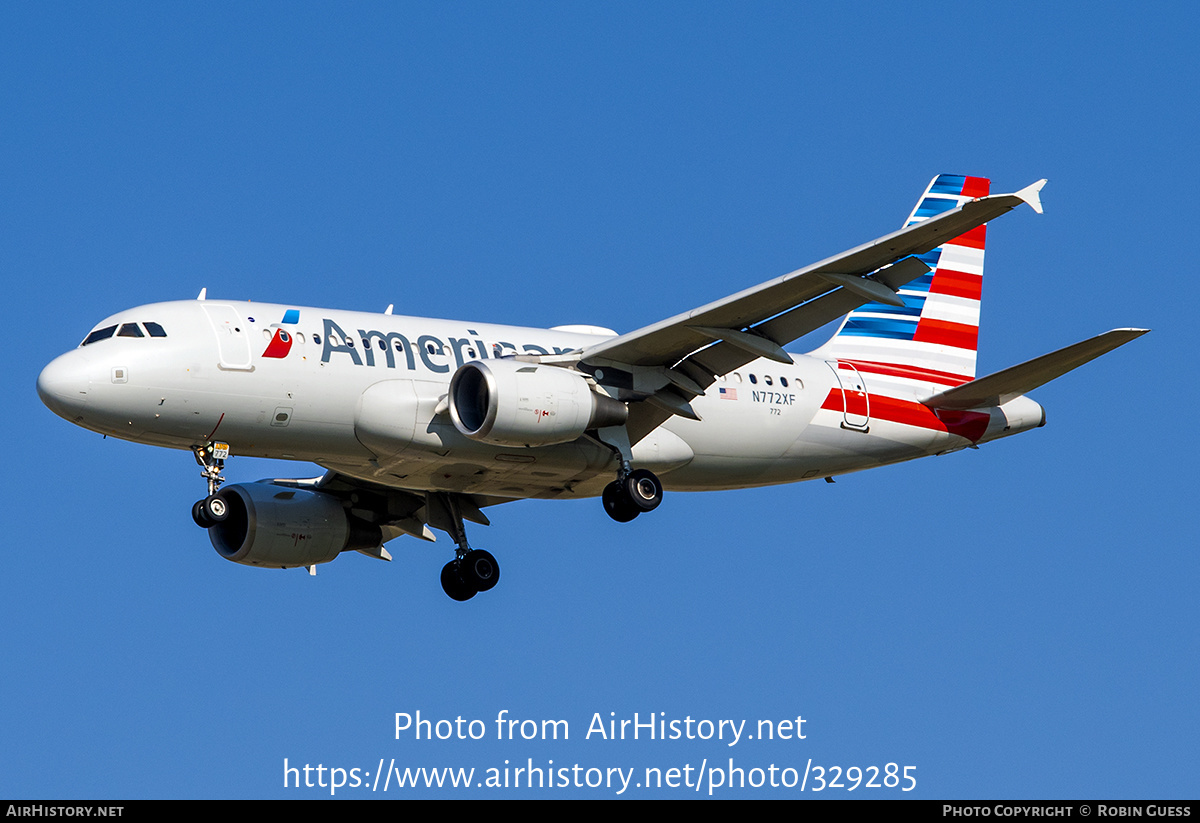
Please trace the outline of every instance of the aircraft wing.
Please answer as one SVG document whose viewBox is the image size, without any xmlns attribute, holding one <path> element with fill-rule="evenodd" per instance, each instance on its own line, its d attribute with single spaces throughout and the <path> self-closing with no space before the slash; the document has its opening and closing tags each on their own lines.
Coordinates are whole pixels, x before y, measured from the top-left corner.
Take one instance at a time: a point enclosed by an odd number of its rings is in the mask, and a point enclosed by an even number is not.
<svg viewBox="0 0 1200 823">
<path fill-rule="evenodd" d="M 464 519 L 483 525 L 491 525 L 482 508 L 511 501 L 513 498 L 477 494 L 429 493 L 424 490 L 408 489 L 359 478 L 330 467 L 322 477 L 302 479 L 270 479 L 273 485 L 319 491 L 341 498 L 351 513 L 361 520 L 380 526 L 384 533 L 384 543 L 404 533 L 432 543 L 436 538 L 429 527 L 438 528 L 453 534 L 453 519 L 455 512 Z M 389 561 L 391 557 L 381 546 L 378 552 L 359 550 L 365 554 Z"/>
<path fill-rule="evenodd" d="M 754 354 L 750 359 L 764 356 L 784 362 L 791 362 L 779 347 L 867 302 L 877 301 L 899 305 L 896 289 L 929 270 L 919 261 L 906 259 L 926 252 L 1025 203 L 1042 213 L 1038 194 L 1046 181 L 1041 180 L 1015 193 L 986 196 L 788 274 L 682 314 L 596 344 L 583 350 L 578 359 L 585 364 L 623 364 L 631 366 L 670 367 L 717 340 Z M 833 298 L 822 306 L 807 307 L 826 296 Z"/>
<path fill-rule="evenodd" d="M 869 302 L 902 305 L 897 289 L 930 270 L 916 257 L 1025 203 L 1041 214 L 1040 191 L 1046 182 L 1044 178 L 1017 192 L 985 196 L 819 262 L 693 310 L 588 347 L 570 357 L 585 367 L 658 370 L 664 379 L 657 390 L 644 393 L 646 402 L 631 403 L 627 431 L 634 444 L 674 414 L 699 419 L 689 403 L 720 376 L 761 357 L 792 364 L 782 346 Z"/>
</svg>

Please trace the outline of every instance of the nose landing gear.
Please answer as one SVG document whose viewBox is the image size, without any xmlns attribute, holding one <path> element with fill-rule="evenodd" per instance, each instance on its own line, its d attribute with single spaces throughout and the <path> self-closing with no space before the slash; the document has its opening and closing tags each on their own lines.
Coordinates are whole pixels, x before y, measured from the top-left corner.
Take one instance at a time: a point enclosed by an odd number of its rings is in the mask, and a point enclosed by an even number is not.
<svg viewBox="0 0 1200 823">
<path fill-rule="evenodd" d="M 222 473 L 225 461 L 229 455 L 229 444 L 220 442 L 210 442 L 204 446 L 192 448 L 198 464 L 202 467 L 201 476 L 206 479 L 208 487 L 208 496 L 196 502 L 192 508 L 192 516 L 195 523 L 200 527 L 206 530 L 225 520 L 228 515 L 228 506 L 224 499 L 216 496 L 220 486 L 225 480 Z"/>
</svg>

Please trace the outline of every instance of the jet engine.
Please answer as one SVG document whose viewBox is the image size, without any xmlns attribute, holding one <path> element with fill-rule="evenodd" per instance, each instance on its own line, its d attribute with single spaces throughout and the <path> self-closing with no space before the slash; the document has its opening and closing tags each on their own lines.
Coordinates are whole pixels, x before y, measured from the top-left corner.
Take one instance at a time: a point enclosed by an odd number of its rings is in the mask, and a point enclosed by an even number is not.
<svg viewBox="0 0 1200 823">
<path fill-rule="evenodd" d="M 595 392 L 582 374 L 559 367 L 505 359 L 467 362 L 457 370 L 451 380 L 448 401 L 451 418 L 459 432 L 474 440 L 502 446 L 544 446 L 574 441 L 588 429 L 623 424 L 629 412 L 624 404 L 608 396 Z"/>
<path fill-rule="evenodd" d="M 336 497 L 325 493 L 281 486 L 266 481 L 251 484 L 226 486 L 218 495 L 227 505 L 226 518 L 208 529 L 213 547 L 226 559 L 242 564 L 274 568 L 289 568 L 329 562 L 346 550 L 372 549 L 382 544 L 382 533 L 379 527 L 350 516 Z"/>
</svg>

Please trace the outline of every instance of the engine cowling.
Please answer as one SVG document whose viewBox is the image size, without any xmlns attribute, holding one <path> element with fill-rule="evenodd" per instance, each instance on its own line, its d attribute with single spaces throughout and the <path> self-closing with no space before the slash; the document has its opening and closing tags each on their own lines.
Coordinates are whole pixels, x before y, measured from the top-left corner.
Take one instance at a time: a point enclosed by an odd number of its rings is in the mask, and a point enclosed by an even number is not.
<svg viewBox="0 0 1200 823">
<path fill-rule="evenodd" d="M 568 369 L 513 360 L 468 361 L 456 371 L 451 380 L 448 400 L 451 417 L 459 432 L 474 440 L 504 446 L 544 446 L 574 441 L 588 429 L 624 424 L 628 411 L 623 403 L 594 391 L 584 376 Z"/>
<path fill-rule="evenodd" d="M 374 548 L 382 544 L 382 533 L 379 527 L 351 517 L 337 498 L 324 493 L 282 486 L 264 481 L 257 483 L 227 486 L 219 494 L 229 507 L 226 519 L 208 529 L 211 542 L 220 555 L 231 561 L 248 565 L 273 568 L 290 568 L 330 562 L 342 551 Z"/>
</svg>

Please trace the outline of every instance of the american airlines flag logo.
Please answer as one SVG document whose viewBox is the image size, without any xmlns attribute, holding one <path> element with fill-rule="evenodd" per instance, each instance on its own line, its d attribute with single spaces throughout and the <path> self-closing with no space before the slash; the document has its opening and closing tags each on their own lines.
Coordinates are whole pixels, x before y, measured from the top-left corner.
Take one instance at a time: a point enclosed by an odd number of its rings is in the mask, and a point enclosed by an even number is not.
<svg viewBox="0 0 1200 823">
<path fill-rule="evenodd" d="M 286 331 L 276 325 L 274 334 L 262 356 L 266 358 L 276 358 L 281 359 L 286 357 L 292 346 L 292 336 Z M 299 309 L 287 309 L 284 314 L 282 324 L 297 324 L 299 320 Z"/>
<path fill-rule="evenodd" d="M 292 346 L 292 338 L 290 334 L 281 328 L 276 328 L 275 332 L 262 356 L 265 358 L 282 358 L 286 357 Z"/>
<path fill-rule="evenodd" d="M 737 393 L 736 389 L 728 388 L 719 388 L 719 395 L 720 399 L 737 400 Z"/>
</svg>

